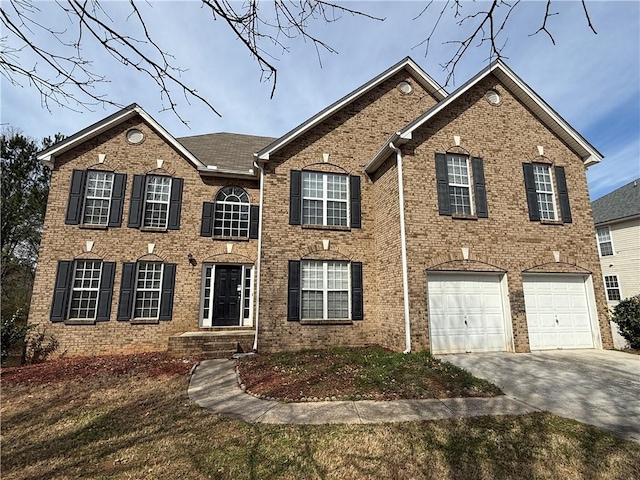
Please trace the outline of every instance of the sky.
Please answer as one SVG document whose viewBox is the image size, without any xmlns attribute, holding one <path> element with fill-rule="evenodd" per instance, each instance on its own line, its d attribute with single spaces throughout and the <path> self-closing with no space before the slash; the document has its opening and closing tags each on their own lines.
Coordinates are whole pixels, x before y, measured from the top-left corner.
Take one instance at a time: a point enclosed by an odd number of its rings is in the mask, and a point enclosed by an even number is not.
<svg viewBox="0 0 640 480">
<path fill-rule="evenodd" d="M 172 88 L 178 111 L 187 126 L 171 111 L 162 111 L 165 105 L 156 84 L 130 67 L 122 65 L 84 35 L 82 55 L 93 62 L 91 68 L 109 81 L 96 87 L 96 92 L 123 106 L 136 102 L 176 137 L 216 132 L 229 132 L 279 137 L 407 56 L 411 56 L 430 76 L 451 92 L 482 69 L 490 61 L 488 48 L 473 43 L 457 65 L 454 78 L 446 86 L 447 74 L 441 65 L 453 56 L 455 45 L 446 41 L 463 40 L 469 34 L 473 20 L 456 25 L 461 18 L 489 5 L 481 2 L 462 2 L 462 17 L 454 18 L 454 11 L 443 2 L 435 2 L 419 17 L 428 1 L 340 2 L 345 6 L 385 19 L 380 21 L 343 13 L 336 22 L 309 21 L 309 31 L 332 47 L 336 53 L 315 49 L 312 42 L 281 37 L 288 49 L 263 44 L 278 70 L 275 94 L 271 97 L 272 82 L 261 81 L 261 72 L 255 60 L 222 20 L 214 20 L 198 0 L 138 2 L 151 37 L 174 57 L 173 63 L 186 70 L 180 78 L 208 100 L 222 116 L 220 117 L 197 99 L 185 98 L 178 88 Z M 580 1 L 554 2 L 546 25 L 556 44 L 543 32 L 532 35 L 543 23 L 546 1 L 523 1 L 516 6 L 498 38 L 506 64 L 606 157 L 586 172 L 592 201 L 640 177 L 640 2 L 586 2 L 596 35 L 590 30 Z M 15 86 L 4 77 L 0 78 L 0 124 L 17 128 L 34 139 L 61 133 L 68 136 L 117 111 L 117 107 L 109 105 L 76 111 L 51 105 L 45 109 L 38 91 L 29 85 Z M 35 0 L 34 20 L 73 35 L 74 25 L 55 3 Z M 100 3 L 116 28 L 133 36 L 141 37 L 127 2 L 114 0 Z M 24 31 L 34 35 L 35 42 L 68 56 L 62 45 L 33 25 Z M 22 65 L 43 67 L 25 48 L 15 54 Z M 422 42 L 429 36 L 438 13 L 445 7 L 445 13 L 427 50 Z M 2 47 L 20 48 L 20 44 L 10 37 Z M 270 2 L 259 3 L 266 16 L 273 10 Z M 12 12 L 8 0 L 0 0 L 3 10 Z M 501 6 L 497 14 L 504 15 L 507 7 Z M 231 2 L 238 9 L 243 3 Z"/>
</svg>

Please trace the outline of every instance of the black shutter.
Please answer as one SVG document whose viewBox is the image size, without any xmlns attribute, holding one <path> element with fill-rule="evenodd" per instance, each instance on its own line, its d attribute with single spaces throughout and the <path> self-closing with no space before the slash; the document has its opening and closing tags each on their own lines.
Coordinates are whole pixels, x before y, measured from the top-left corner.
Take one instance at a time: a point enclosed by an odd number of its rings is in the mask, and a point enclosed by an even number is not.
<svg viewBox="0 0 640 480">
<path fill-rule="evenodd" d="M 300 261 L 290 260 L 288 270 L 289 270 L 288 281 L 288 308 L 287 321 L 299 321 L 300 317 Z"/>
<path fill-rule="evenodd" d="M 126 188 L 126 174 L 115 174 L 111 198 L 111 204 L 109 216 L 108 227 L 121 227 L 125 192 Z"/>
<path fill-rule="evenodd" d="M 129 218 L 127 226 L 131 228 L 140 228 L 142 224 L 142 218 L 144 203 L 145 179 L 145 175 L 134 175 L 132 189 L 130 204 Z"/>
<path fill-rule="evenodd" d="M 260 207 L 257 205 L 251 205 L 250 212 L 249 239 L 257 239 L 258 237 L 259 218 L 260 214 Z"/>
<path fill-rule="evenodd" d="M 183 178 L 173 178 L 172 181 L 170 201 L 168 217 L 168 230 L 177 230 L 180 228 L 181 210 L 183 187 Z"/>
<path fill-rule="evenodd" d="M 561 218 L 564 223 L 572 223 L 572 218 L 569 200 L 569 196 L 567 187 L 564 167 L 558 166 L 555 169 L 556 181 L 561 214 Z"/>
<path fill-rule="evenodd" d="M 439 214 L 442 215 L 451 215 L 449 185 L 446 154 L 436 153 L 435 156 L 438 200 Z"/>
<path fill-rule="evenodd" d="M 122 277 L 121 280 L 119 302 L 117 314 L 117 320 L 122 321 L 126 321 L 131 320 L 135 289 L 135 284 L 136 262 L 131 263 L 123 263 Z"/>
<path fill-rule="evenodd" d="M 302 183 L 302 178 L 301 171 L 292 170 L 290 173 L 290 184 L 289 225 L 301 225 L 301 213 L 302 199 L 301 195 Z"/>
<path fill-rule="evenodd" d="M 530 221 L 539 221 L 540 219 L 539 209 L 535 184 L 533 169 L 533 164 L 529 163 L 523 163 L 524 179 L 527 199 Z"/>
<path fill-rule="evenodd" d="M 361 228 L 361 179 L 359 176 L 355 176 L 351 175 L 350 178 L 350 197 L 351 221 L 350 226 L 353 228 Z"/>
<path fill-rule="evenodd" d="M 65 220 L 65 224 L 72 225 L 77 225 L 81 223 L 83 202 L 85 189 L 86 170 L 73 170 Z"/>
<path fill-rule="evenodd" d="M 103 262 L 98 298 L 97 308 L 96 321 L 109 321 L 110 317 L 115 270 L 116 262 Z"/>
<path fill-rule="evenodd" d="M 172 316 L 175 282 L 176 268 L 176 264 L 164 263 L 162 287 L 160 301 L 159 320 L 171 320 Z"/>
<path fill-rule="evenodd" d="M 472 169 L 474 181 L 476 208 L 476 215 L 480 218 L 488 218 L 488 211 L 483 163 L 483 158 L 473 157 L 472 160 Z"/>
<path fill-rule="evenodd" d="M 67 313 L 67 306 L 69 297 L 71 278 L 73 270 L 73 261 L 59 261 L 58 263 L 54 287 L 54 291 L 52 305 L 50 315 L 50 320 L 53 322 L 60 322 L 65 320 Z"/>
<path fill-rule="evenodd" d="M 352 306 L 352 320 L 363 320 L 364 313 L 363 310 L 363 291 L 362 268 L 362 262 L 351 262 L 351 284 Z"/>
<path fill-rule="evenodd" d="M 203 205 L 202 215 L 201 222 L 201 230 L 200 235 L 204 237 L 211 237 L 213 233 L 213 227 L 214 211 L 215 203 L 211 202 L 204 202 Z"/>
</svg>

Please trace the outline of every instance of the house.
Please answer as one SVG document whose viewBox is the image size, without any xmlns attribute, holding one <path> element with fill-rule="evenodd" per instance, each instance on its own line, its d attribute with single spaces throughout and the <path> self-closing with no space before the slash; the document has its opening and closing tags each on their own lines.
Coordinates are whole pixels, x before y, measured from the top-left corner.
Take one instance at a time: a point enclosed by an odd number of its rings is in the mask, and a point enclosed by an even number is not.
<svg viewBox="0 0 640 480">
<path fill-rule="evenodd" d="M 640 294 L 640 187 L 639 178 L 592 202 L 592 206 L 597 238 L 598 249 L 605 288 L 606 298 L 610 309 L 614 308 L 620 300 Z M 626 346 L 626 341 L 619 334 L 616 326 L 612 324 L 614 339 L 617 349 Z"/>
<path fill-rule="evenodd" d="M 277 351 L 338 344 L 355 345 L 379 344 L 398 351 L 431 349 L 434 353 L 612 347 L 585 170 L 603 157 L 500 60 L 494 62 L 449 94 L 411 59 L 406 58 L 277 139 L 222 133 L 176 139 L 141 108 L 133 104 L 38 154 L 52 169 L 51 186 L 29 321 L 56 336 L 63 351 L 73 355 L 168 349 L 176 354 L 199 353 L 213 356 L 235 350 Z"/>
</svg>

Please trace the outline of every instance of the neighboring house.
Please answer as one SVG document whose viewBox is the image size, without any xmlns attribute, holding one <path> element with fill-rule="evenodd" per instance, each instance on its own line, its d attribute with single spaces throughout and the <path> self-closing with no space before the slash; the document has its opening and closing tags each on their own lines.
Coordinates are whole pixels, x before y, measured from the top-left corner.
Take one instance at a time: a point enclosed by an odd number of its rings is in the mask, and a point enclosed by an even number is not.
<svg viewBox="0 0 640 480">
<path fill-rule="evenodd" d="M 614 308 L 620 300 L 640 294 L 640 187 L 639 178 L 592 202 L 594 221 L 596 228 L 596 236 L 607 301 L 610 309 Z M 617 327 L 611 326 L 614 333 L 614 340 L 617 348 L 624 347 L 627 342 L 618 334 Z"/>
<path fill-rule="evenodd" d="M 175 139 L 135 103 L 38 154 L 52 169 L 52 179 L 29 322 L 46 327 L 69 355 L 168 349 L 177 354 L 230 349 L 270 351 L 329 346 L 379 344 L 398 351 L 431 349 L 434 353 L 612 347 L 585 170 L 603 157 L 502 62 L 495 61 L 450 95 L 408 57 L 278 139 L 222 133 Z"/>
</svg>

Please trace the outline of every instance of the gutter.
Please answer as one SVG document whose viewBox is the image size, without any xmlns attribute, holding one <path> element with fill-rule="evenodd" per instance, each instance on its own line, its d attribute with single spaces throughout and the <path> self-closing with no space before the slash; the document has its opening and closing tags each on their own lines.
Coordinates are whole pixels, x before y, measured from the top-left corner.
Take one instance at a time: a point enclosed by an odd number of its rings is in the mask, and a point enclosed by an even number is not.
<svg viewBox="0 0 640 480">
<path fill-rule="evenodd" d="M 260 289 L 261 267 L 262 230 L 263 222 L 264 173 L 264 167 L 259 164 L 258 162 L 254 161 L 254 165 L 260 172 L 260 191 L 259 202 L 260 210 L 258 230 L 258 253 L 256 265 L 256 272 L 255 276 L 256 280 L 255 311 L 255 331 L 253 347 L 253 352 L 256 352 L 258 348 L 258 338 L 259 316 Z"/>
<path fill-rule="evenodd" d="M 406 244 L 406 231 L 405 226 L 404 203 L 403 178 L 402 161 L 402 153 L 400 149 L 395 146 L 393 142 L 389 142 L 389 147 L 395 151 L 396 155 L 398 174 L 399 202 L 400 221 L 401 247 L 403 282 L 404 312 L 405 326 L 405 339 L 406 347 L 403 353 L 407 354 L 411 352 L 410 312 L 409 307 L 408 274 Z"/>
</svg>

